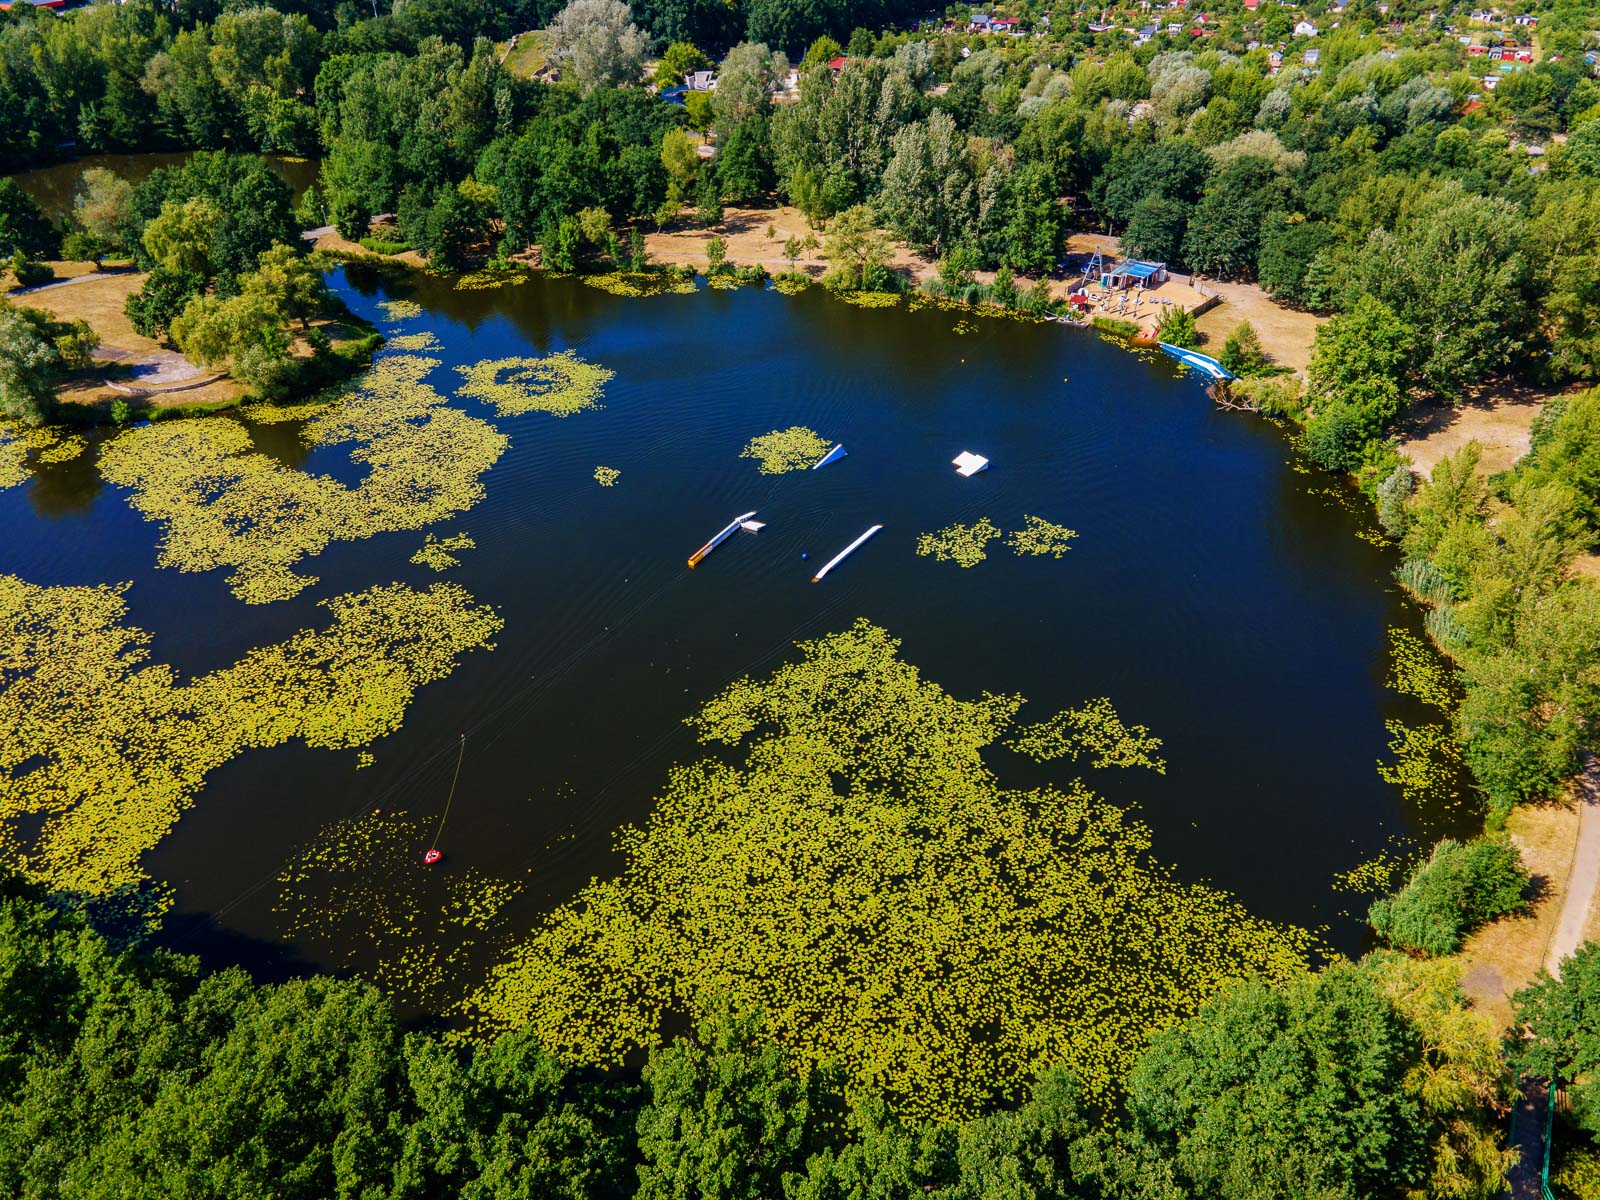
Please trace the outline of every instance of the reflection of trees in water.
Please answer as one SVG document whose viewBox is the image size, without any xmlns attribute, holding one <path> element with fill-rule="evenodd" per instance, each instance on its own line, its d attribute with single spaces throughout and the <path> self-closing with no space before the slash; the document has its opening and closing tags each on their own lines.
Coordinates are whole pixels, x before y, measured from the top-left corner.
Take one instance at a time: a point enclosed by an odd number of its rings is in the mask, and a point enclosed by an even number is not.
<svg viewBox="0 0 1600 1200">
<path fill-rule="evenodd" d="M 90 450 L 60 463 L 35 463 L 32 467 L 32 485 L 26 492 L 33 510 L 41 517 L 55 518 L 88 510 L 104 485 L 97 468 L 97 447 L 92 441 Z"/>
</svg>

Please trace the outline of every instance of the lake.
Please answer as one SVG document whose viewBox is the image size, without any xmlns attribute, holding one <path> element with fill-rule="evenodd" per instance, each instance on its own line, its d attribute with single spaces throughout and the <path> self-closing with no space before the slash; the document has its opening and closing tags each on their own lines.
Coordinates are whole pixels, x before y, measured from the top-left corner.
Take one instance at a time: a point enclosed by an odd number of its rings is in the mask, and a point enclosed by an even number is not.
<svg viewBox="0 0 1600 1200">
<path fill-rule="evenodd" d="M 92 168 L 106 169 L 136 185 L 159 168 L 183 165 L 192 155 L 191 151 L 93 154 L 20 172 L 10 177 L 39 204 L 47 216 L 57 221 L 72 212 L 77 188 L 84 174 Z M 269 155 L 262 157 L 268 166 L 285 181 L 296 201 L 315 181 L 321 165 L 317 161 Z"/>
<path fill-rule="evenodd" d="M 286 946 L 278 874 L 328 824 L 374 810 L 411 816 L 429 831 L 394 870 L 415 868 L 450 798 L 439 870 L 527 880 L 504 914 L 515 932 L 620 865 L 613 832 L 648 816 L 670 768 L 702 754 L 684 720 L 731 681 L 792 659 L 795 641 L 845 629 L 862 616 L 904 641 L 900 655 L 958 698 L 1021 692 L 1032 720 L 1101 695 L 1163 740 L 1166 773 L 1077 771 L 1152 827 L 1155 853 L 1184 879 L 1212 882 L 1264 918 L 1311 927 L 1344 952 L 1360 950 L 1365 899 L 1334 890 L 1334 878 L 1365 860 L 1470 828 L 1468 809 L 1409 804 L 1375 769 L 1390 742 L 1385 720 L 1428 721 L 1429 710 L 1387 688 L 1390 629 L 1422 630 L 1390 579 L 1399 554 L 1360 536 L 1371 524 L 1350 490 L 1301 469 L 1283 432 L 1268 421 L 1215 407 L 1199 379 L 1078 330 L 941 311 L 861 310 L 814 290 L 794 298 L 755 288 L 647 298 L 616 297 L 572 279 L 541 279 L 501 290 L 459 291 L 441 277 L 375 274 L 352 267 L 330 276 L 338 295 L 388 333 L 435 335 L 433 386 L 510 437 L 475 507 L 428 528 L 476 541 L 443 576 L 411 561 L 424 533 L 394 532 L 332 545 L 298 566 L 319 580 L 291 600 L 241 604 L 219 570 L 191 574 L 155 566 L 162 531 L 98 474 L 93 451 L 0 492 L 0 570 L 39 585 L 130 583 L 127 621 L 152 633 L 151 659 L 196 676 L 328 619 L 318 600 L 382 583 L 454 581 L 505 621 L 492 650 L 467 654 L 448 677 L 420 688 L 400 729 L 371 745 L 372 765 L 356 770 L 356 752 L 289 745 L 243 753 L 212 772 L 193 806 L 142 864 L 175 891 L 166 941 L 215 962 L 245 962 L 267 973 L 343 963 L 338 937 Z M 459 365 L 565 349 L 613 371 L 600 407 L 561 418 L 541 413 L 507 417 L 456 393 Z M 986 517 L 1009 532 L 1030 513 L 1078 531 L 1064 557 L 1021 558 L 995 544 L 971 570 L 916 554 L 919 535 Z M 739 452 L 752 437 L 801 424 L 847 446 L 848 457 L 821 470 L 767 476 Z M 294 422 L 255 425 L 254 446 L 287 467 L 358 483 L 348 446 L 304 447 Z M 685 558 L 735 515 L 753 508 L 766 528 L 731 538 L 693 571 Z M 1009 753 L 993 764 L 1008 786 L 1037 786 L 1045 770 Z M 873 523 L 885 528 L 818 585 L 813 570 Z M 962 479 L 950 462 L 963 449 L 989 457 L 988 471 Z M 380 303 L 414 299 L 423 314 L 396 323 Z M 621 472 L 613 487 L 596 484 L 600 465 Z"/>
</svg>

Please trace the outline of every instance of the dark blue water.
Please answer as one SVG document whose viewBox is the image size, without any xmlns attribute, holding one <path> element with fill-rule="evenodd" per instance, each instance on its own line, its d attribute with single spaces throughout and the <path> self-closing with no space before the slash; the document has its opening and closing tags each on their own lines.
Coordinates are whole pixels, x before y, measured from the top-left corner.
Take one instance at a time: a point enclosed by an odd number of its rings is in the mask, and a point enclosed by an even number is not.
<svg viewBox="0 0 1600 1200">
<path fill-rule="evenodd" d="M 1327 481 L 1295 472 L 1284 433 L 1261 419 L 1215 408 L 1198 380 L 1077 330 L 989 319 L 962 337 L 951 312 L 856 309 L 815 292 L 794 299 L 756 289 L 630 300 L 558 279 L 492 292 L 454 292 L 447 281 L 351 274 L 333 280 L 353 309 L 387 328 L 378 300 L 414 296 L 428 311 L 396 331 L 433 331 L 443 344 L 433 385 L 452 392 L 458 364 L 569 348 L 617 372 L 598 411 L 501 419 L 470 398 L 453 401 L 506 430 L 513 445 L 485 479 L 487 499 L 436 532 L 468 531 L 478 544 L 449 575 L 506 619 L 494 652 L 469 654 L 451 677 L 421 690 L 401 731 L 375 744 L 376 766 L 354 773 L 351 753 L 288 747 L 246 754 L 224 768 L 146 865 L 177 888 L 177 941 L 218 958 L 265 959 L 278 936 L 271 882 L 286 858 L 327 823 L 376 805 L 434 818 L 449 787 L 459 732 L 471 734 L 447 836 L 450 865 L 534 881 L 511 911 L 516 929 L 615 866 L 613 830 L 645 816 L 669 766 L 698 753 L 683 720 L 733 678 L 783 661 L 797 641 L 868 618 L 903 639 L 903 655 L 956 696 L 1019 691 L 1033 720 L 1099 695 L 1164 739 L 1168 772 L 1090 772 L 1091 786 L 1137 809 L 1154 830 L 1156 853 L 1186 878 L 1213 881 L 1265 916 L 1322 928 L 1345 951 L 1361 942 L 1332 877 L 1391 845 L 1439 836 L 1460 816 L 1411 811 L 1374 770 L 1387 745 L 1385 718 L 1425 716 L 1384 687 L 1389 626 L 1420 627 L 1389 581 L 1397 556 L 1357 538 L 1366 518 L 1319 491 Z M 293 601 L 251 608 L 230 596 L 222 577 L 154 569 L 159 527 L 141 520 L 85 457 L 0 494 L 0 569 L 39 583 L 132 581 L 129 621 L 154 632 L 153 658 L 196 673 L 230 663 L 248 649 L 326 620 L 317 599 L 397 579 L 425 587 L 440 577 L 408 562 L 420 532 L 336 544 L 300 567 L 321 581 Z M 915 555 L 917 535 L 986 516 L 1009 531 L 1031 512 L 1079 531 L 1064 559 L 1018 558 L 996 541 L 986 561 L 969 570 Z M 751 437 L 799 423 L 848 446 L 849 457 L 821 471 L 767 477 L 738 453 Z M 354 479 L 347 446 L 306 452 L 284 426 L 257 429 L 261 446 L 309 469 Z M 692 573 L 684 558 L 734 515 L 755 507 L 769 526 L 756 537 L 737 535 Z M 815 568 L 872 523 L 886 529 L 818 586 L 808 582 Z M 999 750 L 993 761 L 1004 782 L 1029 787 L 1043 778 L 1028 761 Z M 962 480 L 949 462 L 963 448 L 991 458 L 988 472 Z M 609 490 L 592 479 L 600 464 L 622 471 Z"/>
</svg>

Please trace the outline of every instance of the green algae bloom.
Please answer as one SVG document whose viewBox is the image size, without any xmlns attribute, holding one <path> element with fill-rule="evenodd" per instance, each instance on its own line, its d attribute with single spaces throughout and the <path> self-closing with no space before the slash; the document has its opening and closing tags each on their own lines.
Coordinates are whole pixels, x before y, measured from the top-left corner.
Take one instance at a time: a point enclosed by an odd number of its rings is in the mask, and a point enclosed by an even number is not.
<svg viewBox="0 0 1600 1200">
<path fill-rule="evenodd" d="M 38 586 L 0 574 L 0 853 L 26 874 L 62 891 L 94 898 L 141 887 L 148 880 L 139 860 L 166 836 L 214 770 L 248 750 L 300 740 L 316 748 L 355 748 L 396 730 L 418 687 L 449 675 L 465 652 L 488 645 L 502 620 L 458 587 L 440 583 L 422 592 L 395 583 L 323 601 L 332 619 L 326 628 L 300 631 L 282 642 L 255 649 L 233 665 L 184 682 L 170 666 L 149 662 L 150 634 L 124 623 L 126 587 Z"/>
<path fill-rule="evenodd" d="M 1125 725 L 1108 698 L 1100 696 L 1078 708 L 1065 710 L 1044 722 L 1023 727 L 1006 744 L 1011 748 L 1039 762 L 1065 758 L 1075 762 L 1086 755 L 1094 769 L 1142 767 L 1164 775 L 1166 764 L 1157 753 L 1163 742 L 1143 725 Z"/>
<path fill-rule="evenodd" d="M 853 1089 L 879 1088 L 903 1114 L 951 1119 L 1018 1096 L 1043 1067 L 1063 1063 L 1105 1100 L 1151 1033 L 1187 1016 L 1220 989 L 1255 974 L 1281 978 L 1302 970 L 1315 945 L 1309 933 L 1262 922 L 1215 888 L 1180 883 L 1151 855 L 1149 830 L 1077 782 L 1027 791 L 1004 789 L 983 756 L 1014 721 L 1021 697 L 989 694 L 963 702 L 922 678 L 886 632 L 862 621 L 847 631 L 800 644 L 801 657 L 761 679 L 742 678 L 708 703 L 691 723 L 715 753 L 673 771 L 646 824 L 620 832 L 621 874 L 593 882 L 537 926 L 462 1007 L 481 1037 L 528 1025 L 544 1045 L 578 1060 L 610 1063 L 659 1040 L 665 1013 L 696 1015 L 721 1002 L 763 1013 L 768 1030 L 802 1070 L 835 1063 Z"/>
<path fill-rule="evenodd" d="M 917 555 L 932 557 L 937 561 L 953 561 L 963 568 L 973 567 L 987 558 L 987 544 L 1000 536 L 1002 531 L 989 518 L 985 517 L 970 525 L 953 524 L 932 534 L 919 535 L 916 550 Z"/>
<path fill-rule="evenodd" d="M 541 357 L 515 357 L 483 361 L 468 367 L 457 368 L 465 380 L 458 393 L 493 404 L 499 416 L 507 416 L 538 412 L 564 417 L 598 406 L 604 387 L 614 376 L 613 371 L 582 359 L 575 352 L 568 350 Z"/>
<path fill-rule="evenodd" d="M 469 534 L 459 533 L 440 538 L 431 533 L 426 536 L 424 546 L 411 556 L 412 564 L 425 565 L 438 573 L 460 564 L 454 552 L 475 548 L 476 544 Z"/>
<path fill-rule="evenodd" d="M 379 305 L 388 320 L 396 323 L 420 317 L 424 311 L 418 301 L 407 299 L 381 301 Z"/>
<path fill-rule="evenodd" d="M 614 295 L 626 297 L 643 297 L 667 294 L 694 294 L 697 288 L 693 277 L 672 271 L 618 272 L 579 275 L 578 279 L 585 285 Z"/>
<path fill-rule="evenodd" d="M 832 444 L 811 429 L 796 425 L 784 430 L 777 430 L 753 438 L 741 452 L 740 457 L 757 460 L 762 474 L 776 474 L 809 469 L 828 452 Z"/>
<path fill-rule="evenodd" d="M 1006 543 L 1016 554 L 1026 556 L 1048 556 L 1059 559 L 1070 549 L 1070 541 L 1077 536 L 1076 531 L 1026 513 L 1024 529 L 1014 531 L 1006 537 Z"/>
<path fill-rule="evenodd" d="M 392 995 L 419 1006 L 437 1008 L 448 1001 L 448 985 L 465 971 L 482 935 L 499 931 L 504 907 L 524 889 L 522 883 L 494 878 L 472 867 L 438 876 L 422 868 L 421 857 L 433 828 L 423 819 L 378 810 L 328 826 L 280 871 L 275 912 L 280 916 L 284 937 L 314 948 L 320 956 L 360 973 Z"/>
</svg>

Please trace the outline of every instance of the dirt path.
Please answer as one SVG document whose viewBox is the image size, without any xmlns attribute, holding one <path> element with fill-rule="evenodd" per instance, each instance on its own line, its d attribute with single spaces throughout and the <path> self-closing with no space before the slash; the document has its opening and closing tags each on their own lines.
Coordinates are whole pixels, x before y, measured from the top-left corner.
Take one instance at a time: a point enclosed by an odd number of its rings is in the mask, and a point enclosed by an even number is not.
<svg viewBox="0 0 1600 1200">
<path fill-rule="evenodd" d="M 1552 974 L 1559 975 L 1561 963 L 1582 945 L 1589 916 L 1600 888 L 1600 758 L 1591 758 L 1577 781 L 1579 824 L 1565 898 L 1544 959 L 1544 965 Z"/>
</svg>

